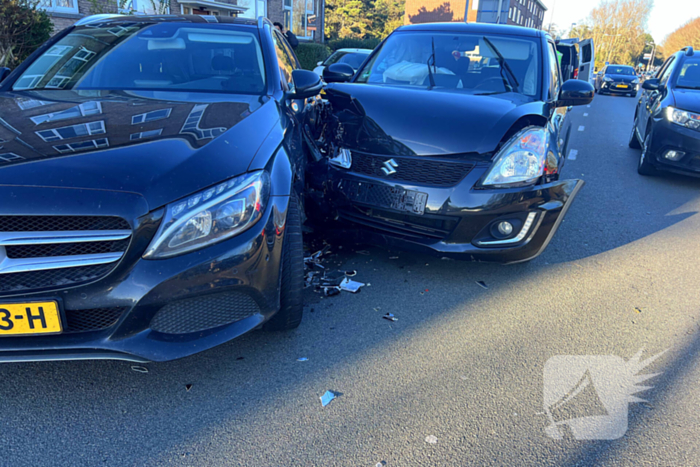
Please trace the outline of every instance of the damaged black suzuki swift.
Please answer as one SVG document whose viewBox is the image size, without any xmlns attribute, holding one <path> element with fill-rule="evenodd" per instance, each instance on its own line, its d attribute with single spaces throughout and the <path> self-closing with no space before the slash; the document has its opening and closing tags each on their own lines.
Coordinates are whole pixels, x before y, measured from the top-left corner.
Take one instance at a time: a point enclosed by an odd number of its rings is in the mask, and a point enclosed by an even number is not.
<svg viewBox="0 0 700 467">
<path fill-rule="evenodd" d="M 285 38 L 268 22 L 218 17 L 128 16 L 112 18 L 89 17 L 51 39 L 3 80 L 0 86 L 0 361 L 110 358 L 137 361 L 163 361 L 183 357 L 216 346 L 263 324 L 272 331 L 298 327 L 302 317 L 303 258 L 300 198 L 306 157 L 301 133 L 305 98 L 317 96 L 323 86 L 319 76 L 301 69 Z"/>
<path fill-rule="evenodd" d="M 572 128 L 566 113 L 571 106 L 589 104 L 595 92 L 589 82 L 574 80 L 562 82 L 554 40 L 545 32 L 526 28 L 495 25 L 450 23 L 405 26 L 396 30 L 372 54 L 357 73 L 340 63 L 325 69 L 325 105 L 311 130 L 318 146 L 318 164 L 311 164 L 307 197 L 315 202 L 325 217 L 353 225 L 364 241 L 403 247 L 453 258 L 511 263 L 533 259 L 546 248 L 584 181 L 560 179 Z"/>
</svg>

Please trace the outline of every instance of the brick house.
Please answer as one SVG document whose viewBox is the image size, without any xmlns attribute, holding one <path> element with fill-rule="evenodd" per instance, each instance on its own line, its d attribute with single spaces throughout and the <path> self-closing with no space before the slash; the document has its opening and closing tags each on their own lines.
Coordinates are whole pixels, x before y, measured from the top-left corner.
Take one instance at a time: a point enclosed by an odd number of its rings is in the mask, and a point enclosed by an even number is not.
<svg viewBox="0 0 700 467">
<path fill-rule="evenodd" d="M 42 0 L 39 6 L 48 12 L 54 24 L 54 33 L 71 25 L 84 16 L 105 13 L 152 14 L 189 14 L 235 16 L 250 18 L 264 16 L 275 22 L 283 23 L 302 41 L 323 42 L 325 0 Z"/>
<path fill-rule="evenodd" d="M 546 7 L 541 0 L 406 0 L 406 7 L 405 24 L 412 24 L 436 22 L 467 22 L 496 23 L 521 26 L 538 29 L 542 28 Z"/>
</svg>

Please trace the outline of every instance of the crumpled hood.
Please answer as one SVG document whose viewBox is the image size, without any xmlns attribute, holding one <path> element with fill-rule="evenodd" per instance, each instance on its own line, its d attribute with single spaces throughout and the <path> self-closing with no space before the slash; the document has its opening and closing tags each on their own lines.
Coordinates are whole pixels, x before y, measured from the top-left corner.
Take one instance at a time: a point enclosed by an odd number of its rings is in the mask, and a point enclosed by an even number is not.
<svg viewBox="0 0 700 467">
<path fill-rule="evenodd" d="M 153 209 L 245 172 L 271 129 L 280 119 L 275 101 L 259 96 L 219 95 L 163 92 L 37 91 L 32 93 L 0 94 L 0 185 L 38 186 L 97 189 L 141 194 Z"/>
<path fill-rule="evenodd" d="M 700 90 L 697 90 L 678 88 L 672 90 L 676 107 L 679 109 L 697 113 L 700 113 Z"/>
<path fill-rule="evenodd" d="M 522 106 L 537 106 L 526 97 L 513 93 L 490 96 L 476 96 L 458 92 L 448 92 L 363 84 L 333 84 L 326 89 L 326 96 L 332 104 L 333 112 L 341 123 L 341 146 L 375 154 L 417 156 L 464 154 L 468 153 L 485 155 L 494 151 L 508 129 L 523 113 Z"/>
</svg>

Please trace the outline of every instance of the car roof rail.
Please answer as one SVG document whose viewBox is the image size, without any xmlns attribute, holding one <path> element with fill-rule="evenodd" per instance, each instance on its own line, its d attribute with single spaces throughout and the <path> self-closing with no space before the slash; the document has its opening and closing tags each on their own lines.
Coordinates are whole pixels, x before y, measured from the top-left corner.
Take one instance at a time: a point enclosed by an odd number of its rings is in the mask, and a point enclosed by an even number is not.
<svg viewBox="0 0 700 467">
<path fill-rule="evenodd" d="M 95 14 L 97 15 L 92 15 L 84 17 L 77 21 L 74 25 L 79 26 L 96 22 L 108 19 L 120 17 L 125 16 L 120 14 Z"/>
<path fill-rule="evenodd" d="M 694 54 L 694 50 L 692 46 L 682 47 L 681 51 L 685 52 L 685 55 L 688 56 L 693 56 Z"/>
</svg>

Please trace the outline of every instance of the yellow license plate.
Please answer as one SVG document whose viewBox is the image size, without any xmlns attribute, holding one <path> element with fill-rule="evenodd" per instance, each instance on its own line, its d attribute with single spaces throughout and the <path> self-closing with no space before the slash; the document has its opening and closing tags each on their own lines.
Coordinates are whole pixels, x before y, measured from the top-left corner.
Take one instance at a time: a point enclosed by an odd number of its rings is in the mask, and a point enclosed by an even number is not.
<svg viewBox="0 0 700 467">
<path fill-rule="evenodd" d="M 56 302 L 40 302 L 5 304 L 0 304 L 0 336 L 16 335 L 53 334 L 62 332 L 62 328 L 59 310 Z"/>
<path fill-rule="evenodd" d="M 620 88 L 628 88 L 628 86 L 626 85 L 619 84 L 615 87 Z"/>
</svg>

